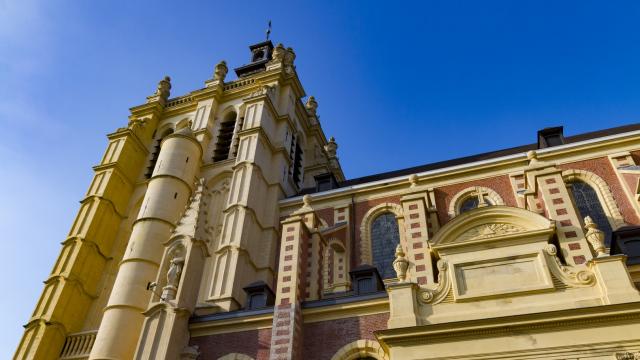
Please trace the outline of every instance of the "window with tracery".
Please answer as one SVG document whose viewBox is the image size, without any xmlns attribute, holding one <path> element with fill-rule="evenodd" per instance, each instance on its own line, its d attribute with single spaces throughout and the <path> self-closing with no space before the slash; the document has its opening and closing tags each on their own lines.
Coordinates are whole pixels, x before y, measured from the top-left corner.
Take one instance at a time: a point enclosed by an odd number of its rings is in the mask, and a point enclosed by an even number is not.
<svg viewBox="0 0 640 360">
<path fill-rule="evenodd" d="M 400 237 L 398 223 L 395 214 L 389 212 L 381 214 L 372 222 L 370 231 L 371 241 L 372 260 L 373 264 L 378 270 L 383 279 L 392 278 L 396 276 L 392 265 L 395 258 L 395 250 L 400 241 Z"/>
<path fill-rule="evenodd" d="M 587 183 L 580 181 L 575 181 L 570 184 L 569 188 L 573 197 L 578 212 L 579 217 L 581 220 L 588 215 L 597 224 L 599 229 L 605 233 L 605 245 L 610 247 L 611 240 L 612 228 L 607 216 L 597 194 L 596 190 Z"/>
</svg>

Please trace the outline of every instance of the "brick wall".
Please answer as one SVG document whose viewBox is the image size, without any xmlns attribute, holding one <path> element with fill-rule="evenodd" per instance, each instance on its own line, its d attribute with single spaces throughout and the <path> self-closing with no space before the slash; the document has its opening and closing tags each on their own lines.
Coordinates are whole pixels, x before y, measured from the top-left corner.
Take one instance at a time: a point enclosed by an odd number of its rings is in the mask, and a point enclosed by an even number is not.
<svg viewBox="0 0 640 360">
<path fill-rule="evenodd" d="M 374 331 L 387 329 L 388 313 L 370 315 L 359 317 L 351 317 L 342 319 L 304 324 L 303 358 L 306 360 L 325 360 L 329 359 L 343 346 L 357 340 L 364 339 L 368 339 L 375 340 Z"/>
<path fill-rule="evenodd" d="M 359 259 L 361 258 L 360 249 L 360 227 L 364 216 L 369 209 L 383 203 L 392 203 L 400 205 L 400 196 L 392 196 L 359 202 L 355 204 L 354 214 L 355 218 L 355 241 L 351 249 L 351 269 L 359 265 Z"/>
<path fill-rule="evenodd" d="M 271 328 L 254 330 L 213 335 L 209 336 L 195 337 L 190 340 L 190 345 L 198 345 L 201 353 L 199 359 L 209 359 L 214 360 L 227 354 L 232 353 L 239 353 L 247 355 L 257 360 L 269 360 L 269 349 L 271 338 Z"/>
<path fill-rule="evenodd" d="M 501 175 L 495 177 L 477 180 L 439 187 L 435 189 L 435 198 L 439 221 L 441 226 L 447 223 L 450 219 L 448 213 L 449 206 L 452 199 L 459 192 L 469 187 L 476 186 L 486 187 L 493 190 L 498 193 L 503 200 L 506 206 L 517 207 L 517 204 L 508 175 Z"/>
<path fill-rule="evenodd" d="M 579 170 L 583 170 L 594 173 L 603 179 L 608 185 L 622 215 L 626 223 L 631 224 L 640 224 L 640 219 L 638 219 L 633 208 L 622 187 L 622 185 L 618 179 L 608 158 L 607 157 L 593 159 L 561 165 L 558 167 L 564 170 L 572 169 Z"/>
</svg>

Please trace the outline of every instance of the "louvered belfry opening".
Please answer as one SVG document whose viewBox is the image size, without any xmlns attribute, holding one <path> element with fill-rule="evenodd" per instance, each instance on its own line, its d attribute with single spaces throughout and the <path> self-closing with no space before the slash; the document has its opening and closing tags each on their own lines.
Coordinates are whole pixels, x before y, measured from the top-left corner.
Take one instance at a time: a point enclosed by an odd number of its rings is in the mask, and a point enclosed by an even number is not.
<svg viewBox="0 0 640 360">
<path fill-rule="evenodd" d="M 157 137 L 152 150 L 152 156 L 149 165 L 146 170 L 145 175 L 145 179 L 149 179 L 152 175 L 156 165 L 161 147 L 162 140 L 167 136 L 173 133 L 173 130 L 169 129 Z"/>
<path fill-rule="evenodd" d="M 298 141 L 295 146 L 294 159 L 293 173 L 292 175 L 294 183 L 298 186 L 300 186 L 302 170 L 302 150 Z"/>
<path fill-rule="evenodd" d="M 236 119 L 237 116 L 235 112 L 232 112 L 227 115 L 221 123 L 217 139 L 213 157 L 214 162 L 222 161 L 228 159 L 233 136 L 235 127 Z"/>
</svg>

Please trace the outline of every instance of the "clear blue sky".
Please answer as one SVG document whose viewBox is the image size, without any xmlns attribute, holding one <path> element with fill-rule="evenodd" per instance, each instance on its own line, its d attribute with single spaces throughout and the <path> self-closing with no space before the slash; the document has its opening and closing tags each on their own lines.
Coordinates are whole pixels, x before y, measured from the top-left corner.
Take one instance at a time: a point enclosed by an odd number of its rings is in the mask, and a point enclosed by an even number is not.
<svg viewBox="0 0 640 360">
<path fill-rule="evenodd" d="M 68 1 L 0 0 L 0 188 L 4 191 L 0 207 L 4 268 L 1 298 L 0 358 L 10 357 L 58 253 L 91 178 L 91 166 L 97 164 L 107 143 L 104 135 L 127 123 L 128 108 L 143 102 L 164 74 L 172 76 L 173 97 L 201 87 L 222 58 L 233 68 L 248 62 L 248 45 L 263 40 L 267 19 L 273 20 L 273 40 L 295 48 L 297 69 L 308 95 L 316 95 L 324 131 L 337 138 L 342 165 L 349 178 L 534 142 L 536 129 L 563 124 L 567 135 L 640 121 L 640 3 L 603 1 L 418 1 L 414 2 L 236 1 L 197 2 L 185 1 Z"/>
</svg>

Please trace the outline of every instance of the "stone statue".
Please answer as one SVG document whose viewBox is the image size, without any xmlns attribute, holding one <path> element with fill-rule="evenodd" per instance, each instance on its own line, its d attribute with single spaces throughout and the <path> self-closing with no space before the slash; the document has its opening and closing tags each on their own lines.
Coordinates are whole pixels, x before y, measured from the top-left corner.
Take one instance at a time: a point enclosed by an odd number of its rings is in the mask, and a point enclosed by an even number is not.
<svg viewBox="0 0 640 360">
<path fill-rule="evenodd" d="M 393 262 L 393 267 L 397 275 L 397 277 L 401 282 L 405 282 L 406 278 L 406 273 L 408 268 L 409 262 L 405 257 L 405 254 L 400 244 L 398 244 L 396 248 L 395 254 L 396 258 Z"/>
<path fill-rule="evenodd" d="M 293 73 L 294 69 L 293 65 L 295 60 L 296 56 L 292 48 L 290 46 L 286 51 L 284 55 L 284 59 L 283 61 L 285 73 L 289 74 Z"/>
<path fill-rule="evenodd" d="M 171 258 L 169 269 L 167 273 L 167 285 L 173 287 L 177 289 L 179 282 L 182 269 L 184 262 L 184 258 Z"/>
<path fill-rule="evenodd" d="M 157 89 L 155 95 L 160 97 L 166 100 L 170 95 L 171 84 L 171 80 L 169 76 L 165 76 L 158 84 Z"/>
<path fill-rule="evenodd" d="M 328 140 L 330 141 L 324 146 L 324 148 L 327 154 L 330 158 L 336 157 L 337 150 L 338 146 L 336 142 L 334 137 L 332 137 Z"/>
<path fill-rule="evenodd" d="M 170 260 L 169 268 L 166 275 L 167 281 L 167 285 L 163 289 L 162 298 L 165 300 L 171 300 L 175 299 L 184 263 L 184 258 L 180 257 L 175 257 Z"/>
<path fill-rule="evenodd" d="M 308 113 L 312 115 L 316 115 L 317 107 L 318 109 L 318 104 L 314 96 L 310 96 L 307 101 L 305 105 L 305 107 Z"/>
<path fill-rule="evenodd" d="M 584 218 L 585 228 L 588 231 L 585 235 L 586 238 L 591 245 L 593 249 L 596 253 L 596 257 L 609 256 L 606 252 L 606 248 L 604 244 L 604 233 L 598 229 L 596 222 L 595 224 L 589 215 Z"/>
<path fill-rule="evenodd" d="M 284 59 L 285 55 L 285 51 L 286 51 L 282 43 L 278 43 L 272 52 L 272 59 L 273 61 L 282 62 Z"/>
<path fill-rule="evenodd" d="M 228 68 L 225 61 L 221 61 L 215 66 L 214 73 L 214 80 L 217 81 L 224 82 L 226 76 L 228 72 Z"/>
</svg>

